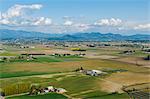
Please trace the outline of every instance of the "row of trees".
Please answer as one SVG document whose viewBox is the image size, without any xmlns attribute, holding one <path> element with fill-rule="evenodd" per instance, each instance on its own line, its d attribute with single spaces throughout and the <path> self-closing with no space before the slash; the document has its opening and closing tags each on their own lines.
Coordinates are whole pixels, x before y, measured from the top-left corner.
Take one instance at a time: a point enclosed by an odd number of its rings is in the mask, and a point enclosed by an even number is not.
<svg viewBox="0 0 150 99">
<path fill-rule="evenodd" d="M 2 87 L 3 91 L 4 94 L 7 95 L 11 95 L 18 94 L 22 93 L 29 92 L 30 88 L 30 85 L 32 84 L 28 83 L 16 83 L 18 84 L 7 85 L 9 86 Z"/>
<path fill-rule="evenodd" d="M 24 60 L 31 59 L 29 60 L 36 59 L 36 58 L 31 55 L 19 55 L 21 56 L 11 57 L 5 57 L 1 58 L 1 62 L 9 62 L 19 60 Z"/>
</svg>

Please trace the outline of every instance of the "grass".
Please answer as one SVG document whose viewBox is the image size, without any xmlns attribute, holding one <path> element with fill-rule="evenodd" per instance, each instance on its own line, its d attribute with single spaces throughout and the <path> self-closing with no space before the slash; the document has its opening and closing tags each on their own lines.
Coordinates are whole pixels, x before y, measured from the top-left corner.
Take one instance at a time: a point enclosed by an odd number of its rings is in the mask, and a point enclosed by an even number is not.
<svg viewBox="0 0 150 99">
<path fill-rule="evenodd" d="M 7 98 L 5 99 L 67 99 L 67 97 L 61 94 L 54 93 L 50 93 L 48 94 L 40 95 L 32 96 L 26 95 L 18 96 Z"/>
<path fill-rule="evenodd" d="M 148 55 L 148 54 L 143 52 L 139 50 L 138 50 L 131 56 L 140 57 L 144 57 Z"/>
<path fill-rule="evenodd" d="M 83 99 L 127 99 L 130 97 L 128 95 L 124 93 L 122 94 L 116 94 L 118 93 L 114 94 L 107 94 L 103 92 L 99 93 L 101 92 L 95 93 L 97 92 L 92 92 L 94 93 L 88 93 L 89 95 L 84 97 Z M 18 96 L 17 96 L 6 98 L 7 99 L 66 99 L 68 98 L 60 94 L 54 93 L 50 93 L 48 94 L 33 96 L 26 95 Z"/>
<path fill-rule="evenodd" d="M 24 71 L 20 71 L 18 72 L 1 72 L 0 77 L 1 78 L 5 78 L 18 77 L 27 76 L 36 75 L 49 74 L 45 72 L 32 72 Z"/>
<path fill-rule="evenodd" d="M 95 83 L 96 79 L 92 77 L 88 76 L 72 76 L 74 77 L 69 77 L 62 79 L 62 80 L 55 83 L 56 82 L 52 83 L 56 86 L 59 86 L 64 88 L 69 92 L 66 94 L 74 94 L 82 92 L 90 89 L 95 87 Z"/>
<path fill-rule="evenodd" d="M 53 73 L 73 71 L 78 68 L 83 67 L 85 69 L 105 69 L 109 68 L 117 70 L 120 69 L 130 71 L 128 72 L 145 73 L 143 74 L 149 73 L 149 69 L 142 67 L 138 67 L 131 64 L 128 64 L 120 62 L 112 61 L 108 60 L 90 59 L 86 59 L 88 60 L 76 61 L 58 62 L 27 62 L 23 63 L 19 62 L 7 63 L 0 63 L 0 66 L 1 78 L 16 77 L 32 75 L 37 74 L 44 74 L 49 73 L 49 74 Z M 44 58 L 43 60 L 48 60 Z"/>
<path fill-rule="evenodd" d="M 65 61 L 77 61 L 84 60 L 84 58 L 80 56 L 71 55 L 69 56 L 51 56 L 57 59 L 59 59 Z"/>
<path fill-rule="evenodd" d="M 0 83 L 1 87 L 1 88 L 7 92 L 6 95 L 8 95 L 12 94 L 9 90 L 14 90 L 14 93 L 16 89 L 16 87 L 14 87 L 19 85 L 22 88 L 21 86 L 24 85 L 25 87 L 25 85 L 29 87 L 30 87 L 30 84 L 35 83 L 40 84 L 42 86 L 50 86 L 50 85 L 60 88 L 64 88 L 68 91 L 67 94 L 74 96 L 76 95 L 74 94 L 78 94 L 80 93 L 88 90 L 95 89 L 95 88 L 98 89 L 95 84 L 96 84 L 97 79 L 94 77 L 95 78 L 88 76 L 82 75 L 79 73 L 80 74 L 68 75 L 64 75 L 56 76 L 48 78 L 33 77 L 27 78 L 21 77 L 23 78 L 16 78 L 6 79 L 0 80 L 1 84 Z M 23 92 L 27 92 L 29 89 L 27 91 L 27 89 Z M 16 95 L 17 93 L 17 92 L 15 93 Z M 7 89 L 8 91 L 6 91 Z M 59 79 L 61 80 L 58 80 Z M 21 91 L 22 93 L 22 90 Z"/>
<path fill-rule="evenodd" d="M 71 55 L 67 56 L 55 56 L 53 57 L 62 58 L 83 58 L 81 56 Z"/>
<path fill-rule="evenodd" d="M 66 93 L 71 96 L 76 98 L 91 99 L 128 99 L 128 98 L 127 94 L 123 93 L 124 94 L 113 93 L 106 90 L 102 90 L 102 87 L 106 87 L 104 86 L 106 85 L 110 86 L 106 82 L 101 80 L 103 79 L 121 84 L 128 84 L 132 82 L 135 83 L 140 80 L 142 81 L 140 82 L 145 81 L 146 77 L 149 73 L 149 69 L 124 62 L 114 61 L 116 60 L 111 60 L 93 59 L 83 58 L 79 56 L 63 56 L 59 57 L 51 56 L 41 57 L 41 56 L 34 60 L 29 60 L 31 61 L 23 60 L 16 60 L 12 62 L 8 62 L 0 63 L 0 74 L 1 72 L 0 79 L 0 88 L 5 89 L 3 90 L 10 90 L 13 91 L 16 95 L 15 89 L 18 83 L 20 87 L 25 86 L 26 86 L 24 90 L 19 92 L 28 92 L 29 88 L 28 88 L 31 84 L 36 83 L 41 85 L 42 86 L 49 86 L 51 85 L 56 87 L 60 87 L 65 89 L 69 92 Z M 109 73 L 111 74 L 104 77 L 104 78 L 100 77 L 98 78 L 75 73 L 75 74 L 58 75 L 53 77 L 49 75 L 53 73 L 57 73 L 61 72 L 61 73 L 74 71 L 76 69 L 82 67 L 85 69 L 92 69 L 105 70 L 110 69 L 110 70 L 106 72 L 113 72 L 115 71 L 115 73 Z M 66 97 L 62 95 L 54 93 L 53 93 L 48 94 L 35 96 L 30 96 L 26 95 L 11 97 L 7 99 L 50 99 L 48 98 L 55 99 L 65 99 Z M 124 56 L 118 53 L 122 51 L 115 48 L 87 48 L 87 52 L 96 53 L 99 55 L 116 55 L 124 57 Z M 32 49 L 20 49 L 11 47 L 8 47 L 5 53 L 1 53 L 0 56 L 10 56 L 17 55 L 14 53 L 16 53 L 20 54 L 22 50 L 23 51 L 27 52 Z M 44 50 L 48 50 L 50 49 L 42 48 L 36 48 L 31 51 L 38 52 L 44 52 Z M 130 56 L 141 56 L 146 55 L 141 52 L 139 51 L 138 51 L 134 54 Z M 119 69 L 119 71 L 125 70 L 127 72 L 116 73 Z M 34 75 L 42 75 L 40 76 L 36 77 L 27 77 Z M 43 77 L 41 76 L 45 74 L 45 78 Z M 115 85 L 110 84 L 114 87 Z M 11 93 L 8 91 L 9 95 Z M 15 77 L 20 77 L 18 78 Z M 100 85 L 105 85 L 103 86 Z"/>
<path fill-rule="evenodd" d="M 111 99 L 126 99 L 127 95 L 119 94 L 112 94 L 100 91 L 100 88 L 95 83 L 100 81 L 94 77 L 94 78 L 89 76 L 79 75 L 71 76 L 65 75 L 63 76 L 56 76 L 52 78 L 31 78 L 21 79 L 17 78 L 11 79 L 6 81 L 6 80 L 1 81 L 1 82 L 6 84 L 5 86 L 10 89 L 11 85 L 14 89 L 15 87 L 15 85 L 20 84 L 19 86 L 24 85 L 30 84 L 28 86 L 33 83 L 38 83 L 43 86 L 45 86 L 52 85 L 56 87 L 60 87 L 64 88 L 68 91 L 67 94 L 73 97 L 80 98 L 78 97 L 88 99 L 88 98 L 92 99 L 91 98 L 97 99 L 105 97 L 107 99 L 109 99 L 109 96 L 114 98 L 110 98 Z M 8 98 L 9 99 L 34 99 L 34 96 L 28 96 L 24 95 L 26 96 L 20 96 Z M 37 99 L 43 97 L 43 99 L 46 99 L 45 95 L 41 96 L 36 96 L 35 98 Z M 58 81 L 57 78 L 59 78 L 62 77 L 63 79 Z M 83 93 L 90 90 L 93 92 Z M 49 96 L 48 96 L 49 98 L 51 97 Z M 53 98 L 56 99 L 58 98 Z"/>
<path fill-rule="evenodd" d="M 24 77 L 20 78 L 16 78 L 6 79 L 8 80 L 4 79 L 2 79 L 0 80 L 1 84 L 0 82 L 0 87 L 3 87 L 1 88 L 6 87 L 12 84 L 13 85 L 14 85 L 17 84 L 15 85 L 22 83 L 32 83 L 30 84 L 35 83 L 42 83 L 55 81 L 56 80 L 52 78 L 50 79 L 46 78 L 34 77 L 27 78 L 26 76 L 26 78 Z"/>
<path fill-rule="evenodd" d="M 27 76 L 26 78 L 24 77 L 20 78 L 18 78 L 4 79 L 0 80 L 1 84 L 0 82 L 0 89 L 1 87 L 4 92 L 5 92 L 6 96 L 15 94 L 19 94 L 29 92 L 31 84 L 38 84 L 42 86 L 43 87 L 49 86 L 51 83 L 52 82 L 56 81 L 57 80 L 53 78 L 49 79 L 47 78 L 33 77 L 28 78 Z"/>
<path fill-rule="evenodd" d="M 56 59 L 58 58 L 48 57 L 39 57 L 34 61 L 37 62 L 62 62 L 64 60 Z"/>
<path fill-rule="evenodd" d="M 52 57 L 37 57 L 37 58 L 32 60 L 22 59 L 13 59 L 8 62 L 8 63 L 11 62 L 40 62 L 38 63 L 47 62 L 62 62 L 63 60 Z"/>
<path fill-rule="evenodd" d="M 129 99 L 129 96 L 127 94 L 123 93 L 124 94 L 120 94 L 114 93 L 116 94 L 106 94 L 102 95 L 98 94 L 91 96 L 89 96 L 82 99 Z M 94 94 L 95 94 L 95 93 L 94 92 Z"/>
<path fill-rule="evenodd" d="M 60 57 L 56 56 L 58 57 L 52 56 L 45 56 L 41 57 L 36 57 L 36 59 L 26 60 L 28 59 L 12 59 L 8 61 L 7 62 L 7 63 L 14 62 L 40 62 L 38 63 L 47 62 L 58 62 L 71 61 L 77 61 L 81 60 L 81 57 L 77 56 L 62 56 Z M 2 63 L 2 62 L 1 61 L 1 63 Z"/>
<path fill-rule="evenodd" d="M 0 56 L 17 56 L 17 54 L 16 53 L 6 52 L 2 52 L 4 53 L 0 53 Z"/>
<path fill-rule="evenodd" d="M 108 93 L 100 91 L 101 90 L 93 90 L 92 92 L 82 93 L 75 96 L 76 97 L 80 97 L 84 99 L 95 97 L 98 97 L 108 94 Z"/>
<path fill-rule="evenodd" d="M 103 92 L 98 90 L 96 91 L 95 91 L 83 94 L 80 94 L 80 97 L 84 99 L 128 99 L 128 95 L 125 93 L 120 94 L 118 93 L 111 93 Z"/>
<path fill-rule="evenodd" d="M 73 97 L 77 98 L 81 97 L 79 98 L 92 99 L 90 98 L 99 99 L 126 99 L 129 97 L 125 94 L 113 94 L 101 91 L 100 92 L 101 87 L 97 85 L 97 83 L 101 83 L 101 80 L 99 78 L 95 77 L 88 76 L 76 73 L 73 75 L 64 75 L 56 76 L 48 78 L 39 78 L 41 77 L 35 78 L 30 78 L 22 79 L 25 77 L 19 78 L 13 78 L 6 80 L 1 81 L 3 84 L 7 83 L 6 87 L 13 83 L 14 84 L 21 83 L 21 82 L 26 84 L 30 83 L 30 84 L 34 83 L 38 83 L 43 86 L 47 86 L 51 85 L 57 87 L 65 88 L 68 91 L 67 94 Z M 86 92 L 89 91 L 92 90 L 92 92 Z M 19 79 L 17 80 L 15 82 L 15 79 Z M 48 77 L 47 75 L 46 77 Z"/>
<path fill-rule="evenodd" d="M 90 98 L 99 99 L 125 99 L 129 97 L 125 94 L 113 94 L 104 92 L 100 90 L 102 88 L 97 84 L 101 84 L 101 80 L 100 80 L 95 77 L 88 76 L 82 75 L 73 75 L 75 76 L 67 75 L 62 75 L 57 77 L 47 78 L 48 79 L 42 78 L 32 78 L 24 79 L 27 78 L 23 76 L 42 75 L 48 73 L 48 74 L 62 72 L 68 72 L 73 71 L 78 68 L 82 66 L 85 69 L 97 69 L 101 70 L 109 68 L 113 70 L 126 70 L 128 71 L 124 73 L 132 72 L 133 74 L 138 73 L 139 75 L 144 74 L 149 72 L 149 69 L 142 67 L 138 67 L 132 64 L 124 63 L 116 61 L 107 60 L 95 59 L 85 59 L 81 61 L 79 61 L 83 58 L 70 57 L 54 57 L 48 56 L 50 57 L 39 57 L 38 56 L 37 61 L 29 62 L 12 62 L 0 63 L 0 66 L 1 78 L 7 78 L 9 79 L 4 79 L 0 81 L 1 82 L 1 87 L 3 86 L 5 87 L 2 87 L 7 89 L 7 85 L 11 90 L 19 83 L 28 84 L 28 86 L 33 83 L 38 83 L 44 86 L 53 85 L 53 86 L 65 88 L 68 91 L 67 94 L 74 97 L 79 98 L 92 99 Z M 33 97 L 29 96 L 20 96 L 13 98 L 12 96 L 12 99 L 30 99 L 30 98 L 34 99 L 34 95 Z M 117 74 L 114 73 L 112 78 L 117 76 L 116 80 L 118 78 Z M 79 59 L 80 60 L 78 61 L 71 61 L 75 59 Z M 129 76 L 118 76 L 121 77 L 127 78 Z M 47 99 L 43 96 L 38 96 L 44 99 Z M 92 92 L 84 93 L 85 92 L 90 91 L 88 90 L 92 90 Z M 19 78 L 12 78 L 14 77 L 21 77 Z M 140 78 L 143 79 L 143 76 Z M 57 61 L 55 60 L 59 60 L 59 62 Z M 130 80 L 129 78 L 130 82 L 132 79 Z M 38 99 L 38 97 L 35 98 Z"/>
</svg>

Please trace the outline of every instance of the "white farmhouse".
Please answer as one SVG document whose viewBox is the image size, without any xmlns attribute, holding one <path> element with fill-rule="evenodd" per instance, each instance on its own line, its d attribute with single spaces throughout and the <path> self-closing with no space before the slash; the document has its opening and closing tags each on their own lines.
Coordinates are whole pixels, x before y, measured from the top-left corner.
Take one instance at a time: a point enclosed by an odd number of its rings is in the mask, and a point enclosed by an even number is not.
<svg viewBox="0 0 150 99">
<path fill-rule="evenodd" d="M 106 73 L 99 70 L 87 70 L 86 73 L 88 75 L 94 76 L 98 76 L 102 74 L 106 74 Z"/>
</svg>

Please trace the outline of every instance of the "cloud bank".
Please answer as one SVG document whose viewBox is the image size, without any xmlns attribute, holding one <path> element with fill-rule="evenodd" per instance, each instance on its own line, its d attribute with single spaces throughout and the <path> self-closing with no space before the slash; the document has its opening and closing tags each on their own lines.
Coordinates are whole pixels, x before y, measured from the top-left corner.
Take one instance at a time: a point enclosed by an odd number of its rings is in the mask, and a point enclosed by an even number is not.
<svg viewBox="0 0 150 99">
<path fill-rule="evenodd" d="M 125 21 L 119 18 L 101 18 L 95 21 L 94 21 L 96 19 L 93 19 L 93 21 L 90 22 L 81 21 L 81 19 L 79 18 L 74 19 L 74 17 L 68 16 L 63 16 L 62 20 L 64 20 L 63 23 L 59 23 L 55 22 L 50 18 L 52 17 L 39 16 L 35 16 L 29 15 L 28 17 L 27 13 L 28 11 L 32 11 L 36 10 L 38 11 L 44 6 L 40 4 L 22 5 L 17 4 L 9 8 L 8 9 L 6 12 L 0 12 L 0 25 L 11 26 L 17 28 L 21 27 L 21 30 L 24 26 L 26 30 L 27 26 L 28 27 L 32 30 L 32 27 L 37 30 L 41 29 L 42 30 L 40 31 L 45 30 L 48 32 L 60 33 L 71 32 L 84 32 L 97 31 L 101 32 L 102 31 L 110 32 L 131 31 L 146 31 L 150 32 L 150 23 L 146 23 L 140 24 L 142 23 L 136 23 L 132 24 L 131 22 Z"/>
</svg>

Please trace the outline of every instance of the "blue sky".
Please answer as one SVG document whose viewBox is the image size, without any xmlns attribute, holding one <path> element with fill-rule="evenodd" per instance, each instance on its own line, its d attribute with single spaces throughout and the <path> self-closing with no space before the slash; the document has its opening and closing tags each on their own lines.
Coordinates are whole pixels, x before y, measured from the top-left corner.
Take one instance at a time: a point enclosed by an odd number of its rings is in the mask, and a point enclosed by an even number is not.
<svg viewBox="0 0 150 99">
<path fill-rule="evenodd" d="M 109 32 L 125 34 L 148 34 L 150 31 L 150 1 L 148 0 L 0 0 L 0 10 L 1 14 L 0 19 L 0 28 L 3 29 L 13 29 L 33 31 L 37 31 L 49 33 L 66 33 L 87 32 L 100 32 L 105 33 Z"/>
</svg>

